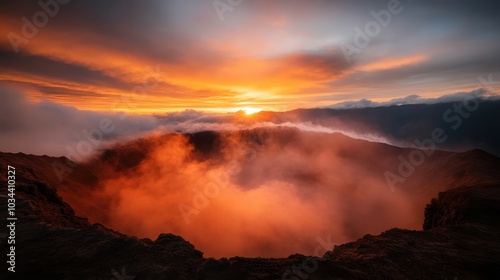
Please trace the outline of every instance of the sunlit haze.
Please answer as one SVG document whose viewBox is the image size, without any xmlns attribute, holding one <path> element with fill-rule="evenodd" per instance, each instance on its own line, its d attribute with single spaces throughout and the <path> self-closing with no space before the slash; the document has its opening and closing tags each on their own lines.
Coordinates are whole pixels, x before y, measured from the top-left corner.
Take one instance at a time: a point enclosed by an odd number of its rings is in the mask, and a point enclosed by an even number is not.
<svg viewBox="0 0 500 280">
<path fill-rule="evenodd" d="M 469 91 L 480 87 L 477 75 L 498 72 L 500 40 L 498 15 L 492 7 L 495 2 L 487 1 L 479 5 L 469 1 L 440 2 L 432 1 L 331 1 L 323 0 L 233 1 L 233 6 L 221 1 L 154 1 L 107 1 L 106 5 L 91 1 L 72 1 L 59 7 L 57 16 L 49 17 L 45 25 L 25 24 L 23 17 L 32 21 L 34 14 L 43 8 L 24 2 L 9 1 L 2 4 L 0 36 L 1 82 L 22 88 L 32 101 L 49 100 L 87 110 L 122 111 L 145 114 L 177 111 L 192 109 L 213 112 L 233 112 L 240 109 L 250 113 L 261 109 L 276 111 L 331 105 L 343 101 L 365 99 L 384 101 L 416 94 L 427 98 L 462 91 Z"/>
</svg>

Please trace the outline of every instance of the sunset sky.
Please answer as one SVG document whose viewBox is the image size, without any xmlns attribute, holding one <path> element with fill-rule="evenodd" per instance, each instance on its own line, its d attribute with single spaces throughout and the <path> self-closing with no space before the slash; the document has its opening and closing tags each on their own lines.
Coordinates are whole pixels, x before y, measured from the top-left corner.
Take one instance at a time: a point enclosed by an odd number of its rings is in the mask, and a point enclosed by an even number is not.
<svg viewBox="0 0 500 280">
<path fill-rule="evenodd" d="M 262 0 L 104 1 L 74 1 L 48 6 L 49 16 L 36 1 L 2 1 L 0 11 L 1 24 L 0 55 L 0 84 L 20 88 L 33 102 L 45 99 L 86 110 L 146 113 L 181 111 L 187 109 L 221 112 L 240 110 L 287 110 L 296 108 L 325 106 L 349 100 L 367 99 L 381 101 L 417 94 L 423 97 L 434 97 L 461 91 L 468 91 L 481 87 L 477 77 L 500 73 L 500 22 L 498 1 L 392 1 Z M 362 47 L 353 40 L 360 29 L 364 34 L 371 23 L 372 38 Z M 385 22 L 375 24 L 374 14 L 385 15 L 389 13 L 391 18 Z M 346 56 L 346 47 L 356 47 L 357 51 Z M 54 4 L 55 0 L 41 1 Z"/>
</svg>

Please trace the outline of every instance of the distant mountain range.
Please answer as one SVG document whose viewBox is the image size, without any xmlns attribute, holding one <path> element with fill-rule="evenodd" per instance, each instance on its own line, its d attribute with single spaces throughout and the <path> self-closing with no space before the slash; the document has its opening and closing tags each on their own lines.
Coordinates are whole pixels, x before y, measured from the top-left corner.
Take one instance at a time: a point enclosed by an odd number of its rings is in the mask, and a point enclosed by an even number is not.
<svg viewBox="0 0 500 280">
<path fill-rule="evenodd" d="M 430 104 L 419 104 L 348 109 L 300 109 L 282 113 L 268 112 L 262 112 L 258 114 L 259 118 L 277 123 L 292 122 L 309 122 L 313 124 L 345 131 L 352 131 L 361 134 L 375 134 L 386 138 L 394 144 L 407 147 L 414 145 L 415 141 L 431 138 L 434 129 L 442 129 L 448 139 L 442 143 L 436 143 L 438 149 L 463 151 L 478 148 L 500 157 L 500 109 L 500 100 L 477 100 L 466 103 L 467 99 L 463 102 L 454 102 Z"/>
</svg>

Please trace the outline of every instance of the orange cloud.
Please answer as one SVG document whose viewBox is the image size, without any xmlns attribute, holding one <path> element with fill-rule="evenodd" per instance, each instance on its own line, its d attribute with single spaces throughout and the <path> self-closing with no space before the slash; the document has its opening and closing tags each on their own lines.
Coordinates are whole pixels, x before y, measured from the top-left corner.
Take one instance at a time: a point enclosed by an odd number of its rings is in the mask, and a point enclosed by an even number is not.
<svg viewBox="0 0 500 280">
<path fill-rule="evenodd" d="M 319 82 L 326 82 L 332 80 L 343 70 L 342 59 L 333 53 L 318 54 L 298 53 L 276 57 L 262 58 L 254 57 L 238 46 L 229 48 L 238 52 L 228 51 L 224 49 L 203 49 L 192 52 L 195 56 L 176 58 L 173 64 L 169 58 L 155 59 L 140 54 L 117 50 L 114 46 L 95 43 L 105 39 L 100 36 L 85 32 L 75 39 L 73 34 L 61 29 L 47 30 L 24 47 L 24 52 L 32 56 L 43 57 L 95 71 L 120 81 L 121 85 L 112 85 L 86 84 L 42 76 L 17 74 L 8 76 L 4 74 L 0 80 L 31 84 L 41 87 L 56 87 L 61 88 L 60 95 L 45 95 L 46 98 L 82 109 L 99 110 L 116 110 L 142 113 L 172 111 L 188 108 L 207 110 L 216 109 L 230 111 L 246 102 L 261 103 L 258 107 L 280 110 L 275 104 L 281 99 L 280 103 L 286 103 L 287 96 L 296 100 L 297 96 L 291 94 L 301 89 L 308 88 Z M 153 69 L 157 66 L 161 68 L 160 84 L 153 89 L 148 89 L 147 94 L 139 100 L 128 102 L 131 91 L 149 76 L 147 69 Z M 97 93 L 91 99 L 84 96 L 74 96 L 69 92 L 85 91 Z M 248 97 L 251 92 L 263 92 L 258 96 Z M 68 94 L 64 96 L 62 89 L 68 89 Z M 246 44 L 250 45 L 251 39 L 245 38 Z M 44 92 L 40 92 L 35 96 L 42 97 Z M 118 107 L 111 104 L 121 103 Z"/>
<path fill-rule="evenodd" d="M 200 159 L 200 153 L 186 135 L 165 135 L 143 140 L 141 144 L 151 148 L 131 173 L 125 172 L 114 173 L 112 169 L 117 166 L 112 158 L 104 160 L 98 158 L 88 164 L 108 174 L 90 197 L 96 201 L 101 201 L 103 207 L 94 209 L 86 203 L 71 203 L 78 210 L 87 213 L 92 222 L 99 222 L 123 233 L 140 237 L 156 238 L 161 232 L 170 232 L 181 235 L 210 256 L 219 257 L 244 256 L 284 257 L 294 253 L 313 254 L 317 245 L 317 238 L 331 236 L 331 241 L 337 244 L 357 238 L 366 233 L 376 233 L 395 225 L 418 229 L 421 225 L 421 205 L 415 208 L 415 198 L 398 193 L 390 193 L 384 181 L 368 162 L 375 160 L 384 166 L 387 155 L 368 142 L 354 142 L 348 138 L 325 134 L 303 133 L 288 129 L 274 130 L 248 131 L 220 134 L 220 150 L 206 151 L 215 153 L 206 160 Z M 364 153 L 369 160 L 358 161 L 352 154 Z M 367 224 L 366 217 L 375 210 L 377 218 Z M 124 150 L 133 149 L 134 142 L 123 145 Z M 295 242 L 282 242 L 291 239 Z M 398 209 L 397 215 L 393 209 Z"/>
<path fill-rule="evenodd" d="M 384 70 L 395 69 L 406 66 L 413 65 L 420 63 L 428 59 L 428 55 L 416 55 L 412 56 L 398 58 L 392 58 L 384 59 L 371 63 L 363 65 L 356 70 L 369 72 L 372 71 L 377 71 Z"/>
</svg>

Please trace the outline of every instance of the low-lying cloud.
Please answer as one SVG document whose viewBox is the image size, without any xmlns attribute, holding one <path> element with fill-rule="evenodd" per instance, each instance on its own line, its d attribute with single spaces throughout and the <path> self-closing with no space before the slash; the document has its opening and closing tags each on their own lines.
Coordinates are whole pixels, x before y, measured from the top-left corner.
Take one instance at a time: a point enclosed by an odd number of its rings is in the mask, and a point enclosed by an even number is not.
<svg viewBox="0 0 500 280">
<path fill-rule="evenodd" d="M 210 157 L 200 157 L 198 148 L 186 135 L 180 134 L 153 136 L 147 140 L 149 151 L 138 165 L 128 171 L 99 173 L 103 178 L 88 199 L 104 202 L 98 210 L 86 210 L 87 205 L 75 205 L 77 210 L 91 214 L 89 218 L 126 234 L 154 239 L 161 233 L 169 232 L 180 235 L 204 252 L 207 256 L 222 257 L 241 256 L 284 257 L 294 253 L 313 254 L 319 255 L 339 244 L 356 239 L 367 233 L 375 234 L 395 226 L 413 229 L 421 228 L 423 208 L 419 201 L 403 192 L 395 193 L 390 192 L 380 170 L 372 166 L 376 161 L 381 167 L 386 155 L 372 143 L 354 140 L 338 134 L 312 133 L 290 128 L 262 128 L 257 130 L 237 132 L 223 132 L 217 138 L 219 143 L 202 153 L 210 153 Z M 101 166 L 98 170 L 111 170 L 112 162 L 103 163 L 99 157 L 86 164 Z M 320 244 L 317 240 L 324 240 L 328 245 Z M 125 145 L 116 149 L 131 149 Z"/>
<path fill-rule="evenodd" d="M 288 121 L 277 123 L 270 121 L 261 121 L 251 116 L 247 116 L 241 112 L 220 114 L 199 112 L 194 110 L 187 110 L 180 112 L 161 115 L 135 115 L 118 113 L 87 111 L 45 100 L 38 102 L 29 101 L 22 89 L 10 87 L 0 87 L 0 97 L 3 101 L 0 105 L 0 122 L 2 123 L 0 136 L 2 152 L 22 152 L 32 154 L 58 156 L 78 155 L 70 159 L 79 161 L 119 141 L 129 140 L 155 133 L 175 132 L 188 133 L 203 131 L 217 131 L 228 130 L 232 131 L 265 127 L 293 127 L 306 131 L 312 131 L 330 133 L 342 133 L 354 138 L 387 143 L 384 137 L 372 133 L 362 134 L 343 129 L 328 128 L 306 122 L 292 122 Z M 80 145 L 84 142 L 89 145 Z"/>
</svg>

